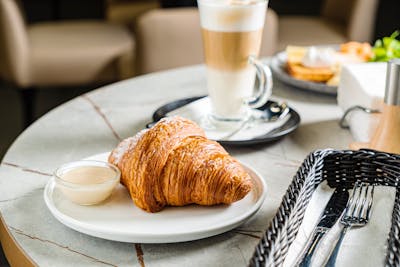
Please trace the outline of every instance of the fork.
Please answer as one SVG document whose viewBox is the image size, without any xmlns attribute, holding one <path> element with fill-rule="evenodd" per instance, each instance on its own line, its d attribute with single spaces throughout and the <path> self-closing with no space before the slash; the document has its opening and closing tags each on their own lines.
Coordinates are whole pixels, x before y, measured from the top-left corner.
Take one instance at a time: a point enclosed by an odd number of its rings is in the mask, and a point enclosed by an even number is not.
<svg viewBox="0 0 400 267">
<path fill-rule="evenodd" d="M 343 226 L 341 231 L 340 236 L 334 249 L 325 266 L 326 267 L 331 267 L 335 266 L 337 256 L 340 249 L 341 244 L 346 233 L 351 227 L 360 227 L 365 226 L 368 222 L 370 218 L 371 214 L 371 209 L 373 201 L 374 186 L 366 183 L 357 181 L 355 184 L 352 195 L 347 204 L 342 217 L 341 216 L 340 222 Z"/>
</svg>

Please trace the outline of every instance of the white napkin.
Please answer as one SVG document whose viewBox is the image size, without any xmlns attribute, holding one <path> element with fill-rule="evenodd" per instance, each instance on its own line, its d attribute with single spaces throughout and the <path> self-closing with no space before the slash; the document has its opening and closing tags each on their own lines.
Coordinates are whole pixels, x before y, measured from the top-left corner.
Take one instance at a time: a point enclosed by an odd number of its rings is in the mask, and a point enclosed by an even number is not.
<svg viewBox="0 0 400 267">
<path fill-rule="evenodd" d="M 208 127 L 210 124 L 207 117 L 211 110 L 210 98 L 205 97 L 168 113 L 167 116 L 171 116 L 178 115 L 194 121 L 204 128 L 205 131 L 208 138 L 214 140 L 227 140 L 231 141 L 248 140 L 264 135 L 280 127 L 289 120 L 290 114 L 284 118 L 275 122 L 265 122 L 259 121 L 247 123 L 242 127 L 244 122 L 238 122 L 226 124 L 221 123 L 220 127 L 214 127 L 212 126 Z M 241 128 L 235 135 L 230 136 L 235 130 Z"/>
<path fill-rule="evenodd" d="M 369 223 L 365 226 L 348 230 L 343 240 L 336 262 L 336 266 L 351 267 L 355 266 L 372 267 L 384 266 L 387 247 L 387 240 L 391 225 L 391 220 L 396 192 L 394 187 L 382 186 L 375 186 L 374 198 L 371 217 Z M 297 235 L 289 250 L 283 266 L 293 266 L 311 234 L 317 224 L 322 213 L 334 190 L 324 182 L 317 188 L 312 197 L 306 210 L 304 218 Z M 329 231 L 321 241 L 315 253 L 312 266 L 322 266 L 329 253 L 333 248 L 334 241 L 337 239 L 341 229 L 340 223 L 338 221 L 333 228 Z"/>
<path fill-rule="evenodd" d="M 343 66 L 341 76 L 337 97 L 339 106 L 344 111 L 353 106 L 359 105 L 367 108 L 380 110 L 382 106 L 385 88 L 386 72 L 386 63 L 365 63 L 363 64 L 351 64 Z M 355 141 L 364 142 L 368 142 L 374 133 L 378 123 L 379 118 L 379 114 L 371 115 L 359 110 L 357 110 L 350 113 L 347 119 L 352 134 Z"/>
</svg>

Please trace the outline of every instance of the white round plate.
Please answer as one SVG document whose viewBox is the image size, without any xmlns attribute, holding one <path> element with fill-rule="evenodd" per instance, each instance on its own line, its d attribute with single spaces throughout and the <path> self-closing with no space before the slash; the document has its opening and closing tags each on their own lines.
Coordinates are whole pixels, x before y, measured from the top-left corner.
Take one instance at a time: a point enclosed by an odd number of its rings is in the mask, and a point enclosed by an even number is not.
<svg viewBox="0 0 400 267">
<path fill-rule="evenodd" d="M 89 235 L 114 241 L 144 243 L 168 243 L 188 241 L 213 236 L 230 230 L 238 226 L 254 215 L 260 208 L 266 196 L 266 185 L 262 177 L 250 167 L 243 165 L 250 175 L 253 183 L 252 191 L 243 199 L 230 205 L 205 206 L 193 205 L 181 207 L 167 207 L 157 213 L 147 213 L 134 205 L 125 187 L 119 184 L 109 199 L 97 205 L 89 206 L 81 206 L 73 203 L 64 197 L 55 185 L 53 179 L 49 181 L 44 190 L 45 203 L 53 215 L 63 224 L 75 230 Z M 87 158 L 97 160 L 106 161 L 110 153 L 104 153 Z"/>
</svg>

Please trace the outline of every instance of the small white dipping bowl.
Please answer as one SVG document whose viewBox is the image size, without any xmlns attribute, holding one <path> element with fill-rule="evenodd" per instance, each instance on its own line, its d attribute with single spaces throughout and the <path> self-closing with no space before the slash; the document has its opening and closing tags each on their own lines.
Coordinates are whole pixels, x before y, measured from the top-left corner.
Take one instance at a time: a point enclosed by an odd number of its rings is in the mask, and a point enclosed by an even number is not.
<svg viewBox="0 0 400 267">
<path fill-rule="evenodd" d="M 65 164 L 58 168 L 54 173 L 54 179 L 56 186 L 60 189 L 64 196 L 73 202 L 82 205 L 91 205 L 99 203 L 108 198 L 117 184 L 119 183 L 121 174 L 119 169 L 115 166 L 106 162 L 90 160 L 82 160 Z M 74 172 L 79 172 L 79 169 L 89 171 L 84 171 L 84 175 L 82 175 L 82 170 L 80 175 L 82 179 L 78 181 L 80 179 L 66 179 L 66 174 L 72 171 L 76 171 L 69 174 L 71 177 Z M 107 173 L 107 176 L 98 174 L 96 178 L 96 171 L 102 171 L 101 168 L 104 168 Z M 91 174 L 89 170 L 94 170 Z"/>
</svg>

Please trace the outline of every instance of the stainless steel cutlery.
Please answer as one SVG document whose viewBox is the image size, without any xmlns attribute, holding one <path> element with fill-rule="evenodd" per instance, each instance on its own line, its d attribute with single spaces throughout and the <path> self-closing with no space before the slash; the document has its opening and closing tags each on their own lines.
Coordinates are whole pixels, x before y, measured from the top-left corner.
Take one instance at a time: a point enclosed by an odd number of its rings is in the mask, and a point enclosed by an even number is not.
<svg viewBox="0 0 400 267">
<path fill-rule="evenodd" d="M 346 190 L 341 188 L 337 188 L 330 199 L 311 236 L 296 261 L 295 266 L 302 267 L 309 267 L 313 261 L 313 256 L 318 247 L 319 243 L 323 238 L 336 223 L 338 219 L 341 227 L 341 230 L 334 248 L 327 257 L 327 259 L 324 264 L 325 267 L 333 267 L 336 263 L 336 259 L 339 253 L 342 242 L 347 231 L 353 227 L 361 227 L 366 225 L 370 219 L 373 200 L 374 186 L 367 183 L 358 181 L 355 184 L 349 200 L 349 192 Z"/>
<path fill-rule="evenodd" d="M 295 266 L 307 267 L 305 266 L 310 266 L 312 258 L 319 242 L 324 236 L 335 224 L 340 217 L 342 213 L 346 206 L 349 195 L 348 191 L 342 188 L 337 188 L 334 192 L 326 206 L 320 218 L 318 223 L 313 232 L 312 235 L 307 244 L 298 258 Z"/>
<path fill-rule="evenodd" d="M 366 225 L 370 219 L 373 200 L 374 186 L 366 183 L 360 182 L 356 182 L 352 195 L 347 204 L 346 208 L 342 217 L 340 223 L 343 227 L 340 234 L 339 238 L 335 247 L 325 266 L 327 267 L 331 267 L 335 266 L 337 256 L 339 252 L 341 244 L 346 233 L 351 227 L 361 227 Z"/>
</svg>

